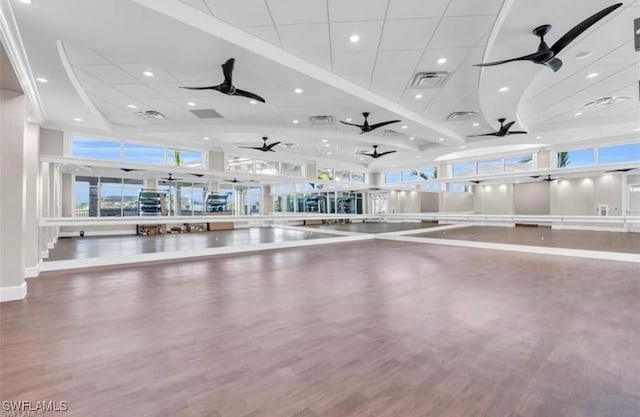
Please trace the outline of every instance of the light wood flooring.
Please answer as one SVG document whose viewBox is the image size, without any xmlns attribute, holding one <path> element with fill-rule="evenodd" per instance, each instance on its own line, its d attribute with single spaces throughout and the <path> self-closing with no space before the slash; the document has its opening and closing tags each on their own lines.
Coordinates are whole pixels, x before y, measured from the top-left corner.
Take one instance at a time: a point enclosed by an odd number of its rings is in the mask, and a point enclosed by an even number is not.
<svg viewBox="0 0 640 417">
<path fill-rule="evenodd" d="M 635 417 L 640 415 L 640 280 L 637 264 L 376 240 L 217 257 L 196 261 L 76 273 L 49 273 L 28 281 L 28 299 L 0 304 L 0 400 L 68 400 L 69 412 L 45 414 L 58 416 L 333 417 Z"/>
</svg>

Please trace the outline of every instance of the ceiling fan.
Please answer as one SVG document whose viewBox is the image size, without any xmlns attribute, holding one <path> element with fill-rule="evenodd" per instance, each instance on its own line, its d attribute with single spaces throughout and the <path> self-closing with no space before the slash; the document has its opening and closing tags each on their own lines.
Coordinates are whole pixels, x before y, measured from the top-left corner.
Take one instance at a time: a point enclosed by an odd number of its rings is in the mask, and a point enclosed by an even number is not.
<svg viewBox="0 0 640 417">
<path fill-rule="evenodd" d="M 485 180 L 470 180 L 472 181 L 468 181 L 475 184 L 479 184 L 480 183 L 485 182 Z"/>
<path fill-rule="evenodd" d="M 223 70 L 224 82 L 218 85 L 202 87 L 181 87 L 179 88 L 194 90 L 205 90 L 209 89 L 218 91 L 218 92 L 232 96 L 235 95 L 245 97 L 265 103 L 264 99 L 258 95 L 251 92 L 236 88 L 232 83 L 232 76 L 235 60 L 234 58 L 230 58 L 223 64 L 221 66 Z"/>
<path fill-rule="evenodd" d="M 606 171 L 606 173 L 622 172 L 621 173 L 632 171 L 638 168 L 620 168 L 622 169 L 617 169 Z"/>
<path fill-rule="evenodd" d="M 139 171 L 143 171 L 142 169 L 130 168 L 119 168 L 123 171 L 126 172 Z"/>
<path fill-rule="evenodd" d="M 551 182 L 562 178 L 552 178 L 551 175 L 547 175 L 547 177 L 546 178 L 542 178 L 542 181 Z M 535 175 L 537 176 L 531 176 L 531 178 L 536 179 L 537 179 L 541 177 L 540 175 Z"/>
<path fill-rule="evenodd" d="M 497 120 L 500 124 L 498 131 L 491 133 L 478 135 L 468 136 L 470 137 L 493 136 L 499 137 L 503 137 L 508 135 L 519 134 L 526 134 L 529 132 L 521 131 L 510 131 L 510 128 L 515 124 L 515 120 L 510 122 L 505 125 L 504 123 L 506 120 L 505 118 L 501 118 Z"/>
<path fill-rule="evenodd" d="M 259 181 L 253 180 L 240 180 L 235 177 L 232 179 L 223 179 L 224 182 L 238 183 L 251 182 L 257 183 Z"/>
<path fill-rule="evenodd" d="M 200 178 L 204 176 L 206 174 L 195 173 L 191 173 L 188 175 L 192 175 Z"/>
<path fill-rule="evenodd" d="M 280 141 L 269 144 L 267 144 L 268 137 L 264 136 L 263 138 L 262 136 L 263 144 L 261 147 L 250 147 L 240 146 L 239 148 L 251 149 L 258 150 L 264 152 L 276 152 L 273 149 L 275 146 L 281 143 Z"/>
<path fill-rule="evenodd" d="M 375 159 L 379 158 L 385 155 L 397 152 L 395 150 L 378 153 L 377 149 L 378 145 L 373 145 L 373 152 L 366 152 L 362 151 L 356 152 L 361 155 L 365 155 L 371 157 Z"/>
<path fill-rule="evenodd" d="M 371 114 L 368 112 L 363 112 L 364 119 L 364 123 L 361 125 L 344 121 L 339 122 L 346 125 L 355 126 L 361 129 L 360 134 L 367 133 L 373 130 L 386 125 L 399 122 L 402 120 L 394 120 L 383 122 L 378 123 L 370 125 L 368 122 L 368 116 Z"/>
<path fill-rule="evenodd" d="M 170 174 L 169 172 L 168 177 L 160 177 L 162 178 L 159 178 L 167 181 L 178 181 L 183 179 L 173 178 L 171 172 Z"/>
<path fill-rule="evenodd" d="M 623 3 L 617 3 L 613 5 L 603 9 L 589 17 L 574 27 L 566 33 L 550 47 L 544 42 L 544 37 L 550 30 L 552 26 L 547 24 L 536 27 L 532 32 L 536 36 L 540 38 L 538 50 L 534 53 L 516 58 L 493 62 L 478 64 L 473 66 L 494 66 L 516 61 L 530 61 L 534 63 L 544 65 L 556 72 L 562 67 L 563 62 L 556 56 L 580 35 L 600 20 L 621 6 Z"/>
</svg>

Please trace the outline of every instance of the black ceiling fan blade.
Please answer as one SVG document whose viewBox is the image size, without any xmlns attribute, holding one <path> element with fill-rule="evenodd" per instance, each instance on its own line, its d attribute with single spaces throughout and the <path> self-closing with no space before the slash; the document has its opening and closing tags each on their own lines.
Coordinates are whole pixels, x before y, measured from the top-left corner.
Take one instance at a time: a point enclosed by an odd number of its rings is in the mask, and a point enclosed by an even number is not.
<svg viewBox="0 0 640 417">
<path fill-rule="evenodd" d="M 500 136 L 499 132 L 492 132 L 494 133 L 490 133 L 477 135 L 467 136 L 470 137 L 476 137 L 493 136 Z"/>
<path fill-rule="evenodd" d="M 400 122 L 402 120 L 392 120 L 390 121 L 382 122 L 370 125 L 370 130 L 373 130 L 381 127 L 387 125 L 394 123 Z"/>
<path fill-rule="evenodd" d="M 338 121 L 343 124 L 357 127 L 361 129 L 365 126 L 363 125 L 359 125 L 357 124 L 344 121 Z"/>
<path fill-rule="evenodd" d="M 529 132 L 523 131 L 510 131 L 506 133 L 507 135 L 522 134 L 526 134 Z"/>
<path fill-rule="evenodd" d="M 515 123 L 515 121 L 512 121 L 503 126 L 501 130 L 506 131 L 508 131 Z"/>
<path fill-rule="evenodd" d="M 563 61 L 558 58 L 554 58 L 549 61 L 543 63 L 543 65 L 544 65 L 556 72 L 562 67 L 563 63 Z"/>
<path fill-rule="evenodd" d="M 600 20 L 624 4 L 622 3 L 616 3 L 594 14 L 577 25 L 570 30 L 553 44 L 550 49 L 557 55 L 561 51 L 569 44 L 584 32 Z"/>
<path fill-rule="evenodd" d="M 223 64 L 221 66 L 223 70 L 224 79 L 224 83 L 230 85 L 232 84 L 232 75 L 234 67 L 235 60 L 234 58 L 230 58 Z"/>
<path fill-rule="evenodd" d="M 253 147 L 239 146 L 239 148 L 248 149 L 261 150 L 262 152 L 263 148 L 261 147 Z"/>
<path fill-rule="evenodd" d="M 180 87 L 178 88 L 193 90 L 202 90 L 213 89 L 217 89 L 216 86 L 209 86 L 205 87 Z"/>
<path fill-rule="evenodd" d="M 120 168 L 122 171 L 127 172 L 138 171 L 142 171 L 142 169 L 130 168 Z"/>
<path fill-rule="evenodd" d="M 378 153 L 378 157 L 379 157 L 389 154 L 397 152 L 396 150 L 391 150 L 393 151 L 388 151 L 380 153 Z"/>
<path fill-rule="evenodd" d="M 368 156 L 374 158 L 374 159 L 378 157 L 379 154 L 367 153 L 360 153 L 360 155 Z"/>
<path fill-rule="evenodd" d="M 269 150 L 273 150 L 271 149 L 281 143 L 280 141 L 276 142 L 275 142 L 266 146 L 266 148 Z"/>
<path fill-rule="evenodd" d="M 200 178 L 204 176 L 205 174 L 190 173 L 190 175 L 192 175 Z"/>
<path fill-rule="evenodd" d="M 638 168 L 621 168 L 623 169 L 618 169 L 606 171 L 607 173 L 622 172 L 628 172 L 636 169 Z"/>
<path fill-rule="evenodd" d="M 472 180 L 468 182 L 470 182 L 476 184 L 478 184 L 484 182 L 483 180 Z"/>
<path fill-rule="evenodd" d="M 474 64 L 473 66 L 483 67 L 486 66 L 494 66 L 512 62 L 517 61 L 523 61 L 542 62 L 549 59 L 553 57 L 553 51 L 539 51 L 534 53 L 519 57 L 505 60 L 478 64 Z"/>
<path fill-rule="evenodd" d="M 236 88 L 234 94 L 232 95 L 235 95 L 250 98 L 259 101 L 263 103 L 266 103 L 265 99 L 258 95 L 251 92 L 239 89 Z"/>
</svg>

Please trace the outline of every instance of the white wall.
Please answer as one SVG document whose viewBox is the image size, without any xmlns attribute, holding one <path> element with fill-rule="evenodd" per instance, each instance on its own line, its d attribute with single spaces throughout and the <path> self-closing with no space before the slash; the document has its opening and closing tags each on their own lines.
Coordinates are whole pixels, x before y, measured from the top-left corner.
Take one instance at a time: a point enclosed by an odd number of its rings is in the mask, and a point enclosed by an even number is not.
<svg viewBox="0 0 640 417">
<path fill-rule="evenodd" d="M 565 179 L 551 182 L 550 205 L 552 215 L 597 215 L 597 207 L 601 204 L 607 204 L 610 208 L 610 215 L 620 215 L 625 213 L 621 210 L 622 202 L 622 186 L 621 175 L 617 174 L 606 174 L 604 175 L 595 177 Z"/>
<path fill-rule="evenodd" d="M 39 185 L 38 181 L 39 169 L 39 134 L 40 130 L 38 125 L 34 123 L 26 123 L 24 132 L 23 161 L 24 201 L 23 236 L 23 258 L 27 276 L 38 276 L 38 267 L 40 263 L 39 238 L 40 229 L 38 225 L 39 209 Z"/>
<path fill-rule="evenodd" d="M 420 212 L 425 213 L 433 213 L 439 211 L 439 193 L 435 192 L 420 192 Z"/>
<path fill-rule="evenodd" d="M 56 156 L 60 157 L 64 156 L 64 135 L 62 131 L 40 128 L 40 151 L 41 155 Z"/>
<path fill-rule="evenodd" d="M 539 182 L 533 182 L 529 183 L 515 184 L 514 189 L 514 212 L 518 215 L 550 215 L 550 183 L 546 181 L 541 181 Z"/>
<path fill-rule="evenodd" d="M 397 191 L 393 190 L 389 192 L 388 213 L 420 213 L 420 204 L 421 200 L 418 191 Z"/>
<path fill-rule="evenodd" d="M 513 184 L 494 184 L 490 185 L 479 185 L 474 187 L 473 206 L 473 212 L 480 214 L 508 215 L 514 213 L 514 195 Z"/>
<path fill-rule="evenodd" d="M 26 294 L 26 286 L 24 278 L 23 245 L 24 194 L 23 169 L 23 156 L 25 121 L 25 99 L 23 94 L 5 90 L 0 90 L 0 196 L 0 261 L 0 300 L 6 301 L 24 298 Z"/>
<path fill-rule="evenodd" d="M 474 205 L 473 194 L 469 193 L 455 192 L 441 192 L 440 195 L 440 212 L 472 212 L 474 209 Z"/>
</svg>

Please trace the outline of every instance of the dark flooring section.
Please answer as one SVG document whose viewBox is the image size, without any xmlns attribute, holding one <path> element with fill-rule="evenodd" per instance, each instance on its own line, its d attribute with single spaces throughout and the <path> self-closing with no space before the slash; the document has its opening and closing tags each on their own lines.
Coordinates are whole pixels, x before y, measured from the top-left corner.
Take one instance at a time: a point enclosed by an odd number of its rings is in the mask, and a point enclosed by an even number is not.
<svg viewBox="0 0 640 417">
<path fill-rule="evenodd" d="M 381 233 L 411 230 L 441 226 L 440 224 L 434 222 L 414 223 L 416 222 L 408 223 L 397 223 L 375 222 L 365 222 L 361 223 L 341 224 L 331 224 L 311 226 L 306 226 L 321 229 L 335 230 L 359 233 Z"/>
<path fill-rule="evenodd" d="M 556 230 L 546 227 L 502 227 L 480 226 L 471 226 L 467 227 L 414 235 L 414 237 L 421 237 L 476 241 L 509 244 L 550 247 L 630 253 L 640 253 L 640 233 L 608 232 L 572 230 Z"/>
<path fill-rule="evenodd" d="M 2 400 L 67 400 L 70 409 L 59 417 L 165 416 L 268 417 L 461 417 L 633 417 L 640 415 L 640 360 L 640 281 L 637 264 L 377 240 L 218 257 L 187 262 L 103 271 L 46 274 L 29 282 L 27 300 L 0 304 L 0 378 Z"/>
<path fill-rule="evenodd" d="M 50 251 L 48 261 L 94 258 L 110 256 L 133 255 L 147 253 L 186 250 L 196 250 L 217 247 L 246 245 L 325 238 L 332 238 L 336 236 L 321 233 L 298 231 L 275 228 L 252 227 L 232 230 L 174 234 L 166 234 L 154 236 L 141 236 L 137 235 L 63 238 L 59 240 L 54 249 Z"/>
</svg>

